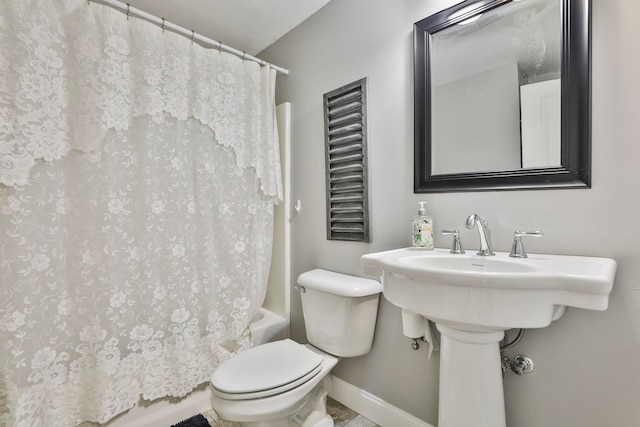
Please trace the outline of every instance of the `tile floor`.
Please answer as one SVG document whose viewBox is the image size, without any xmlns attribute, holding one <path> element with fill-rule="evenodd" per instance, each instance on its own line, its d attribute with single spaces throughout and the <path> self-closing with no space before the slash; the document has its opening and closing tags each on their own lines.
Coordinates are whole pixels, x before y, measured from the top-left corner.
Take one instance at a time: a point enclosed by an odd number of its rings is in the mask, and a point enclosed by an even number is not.
<svg viewBox="0 0 640 427">
<path fill-rule="evenodd" d="M 379 426 L 361 415 L 331 398 L 327 398 L 327 410 L 334 420 L 335 427 L 379 427 Z M 236 427 L 240 425 L 237 423 L 229 422 L 219 419 L 213 410 L 211 410 L 204 413 L 203 414 L 208 420 L 212 427 Z"/>
</svg>

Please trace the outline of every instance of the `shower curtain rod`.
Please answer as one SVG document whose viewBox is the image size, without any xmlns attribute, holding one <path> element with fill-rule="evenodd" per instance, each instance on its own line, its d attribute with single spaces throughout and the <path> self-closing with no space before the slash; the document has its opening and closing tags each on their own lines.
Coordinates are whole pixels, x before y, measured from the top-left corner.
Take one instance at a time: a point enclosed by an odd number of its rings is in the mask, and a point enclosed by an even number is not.
<svg viewBox="0 0 640 427">
<path fill-rule="evenodd" d="M 130 6 L 130 4 L 121 2 L 117 0 L 87 0 L 87 3 L 91 2 L 102 3 L 114 7 L 126 13 L 127 17 L 133 15 L 159 25 L 164 29 L 168 29 L 185 36 L 216 48 L 231 53 L 244 59 L 256 62 L 264 66 L 268 66 L 277 71 L 285 75 L 289 75 L 289 70 L 275 65 L 217 41 L 199 34 L 161 18 Z"/>
</svg>

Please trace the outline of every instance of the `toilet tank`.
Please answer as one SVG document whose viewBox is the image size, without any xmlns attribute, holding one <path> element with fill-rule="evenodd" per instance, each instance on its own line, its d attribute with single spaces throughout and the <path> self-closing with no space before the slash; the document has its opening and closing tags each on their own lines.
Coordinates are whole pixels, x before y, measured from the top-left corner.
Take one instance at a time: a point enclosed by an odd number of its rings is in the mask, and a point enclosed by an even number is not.
<svg viewBox="0 0 640 427">
<path fill-rule="evenodd" d="M 382 292 L 382 285 L 377 281 L 320 269 L 316 269 L 301 274 L 298 278 L 298 289 L 301 293 L 301 299 L 307 339 L 314 346 L 330 354 L 340 357 L 353 357 L 368 353 L 371 349 L 375 328 L 380 293 Z"/>
</svg>

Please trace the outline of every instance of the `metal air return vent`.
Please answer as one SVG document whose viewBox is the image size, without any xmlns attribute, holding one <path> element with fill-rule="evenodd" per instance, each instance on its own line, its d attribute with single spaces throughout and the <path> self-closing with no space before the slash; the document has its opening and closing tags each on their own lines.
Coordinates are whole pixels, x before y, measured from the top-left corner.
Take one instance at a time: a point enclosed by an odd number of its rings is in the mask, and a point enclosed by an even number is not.
<svg viewBox="0 0 640 427">
<path fill-rule="evenodd" d="M 366 105 L 366 89 L 367 79 L 365 78 L 324 94 L 324 105 L 327 203 L 327 239 L 332 240 L 341 240 L 370 242 L 369 203 L 368 188 Z"/>
</svg>

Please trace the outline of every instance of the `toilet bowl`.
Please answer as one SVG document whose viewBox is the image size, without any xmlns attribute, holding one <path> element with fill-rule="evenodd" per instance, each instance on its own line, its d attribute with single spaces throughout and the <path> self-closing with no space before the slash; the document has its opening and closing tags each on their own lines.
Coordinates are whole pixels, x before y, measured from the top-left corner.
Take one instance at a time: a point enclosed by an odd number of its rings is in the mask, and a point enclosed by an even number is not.
<svg viewBox="0 0 640 427">
<path fill-rule="evenodd" d="M 290 418 L 295 414 L 299 420 L 308 418 L 315 409 L 315 424 L 308 423 L 304 426 L 331 427 L 333 422 L 322 418 L 328 417 L 326 410 L 322 411 L 327 394 L 330 389 L 330 372 L 339 359 L 308 345 L 302 345 L 287 339 L 262 345 L 248 350 L 221 366 L 225 370 L 219 375 L 223 369 L 216 370 L 212 376 L 211 387 L 211 406 L 222 419 L 243 423 L 243 426 L 257 426 L 288 427 L 300 425 Z M 296 357 L 296 366 L 291 369 L 285 369 L 286 363 L 292 361 L 291 356 Z M 277 353 L 281 355 L 280 359 L 275 359 Z M 233 382 L 233 389 L 227 386 Z M 233 381 L 234 376 L 238 381 Z"/>
<path fill-rule="evenodd" d="M 300 344 L 290 339 L 281 340 L 257 346 L 235 356 L 216 369 L 211 376 L 211 406 L 223 420 L 238 422 L 247 427 L 330 427 L 334 425 L 326 410 L 326 397 L 331 387 L 331 371 L 341 357 L 352 357 L 369 353 L 372 344 L 380 292 L 382 287 L 378 281 L 317 269 L 302 274 L 298 279 L 303 308 L 303 314 L 309 344 Z"/>
</svg>

